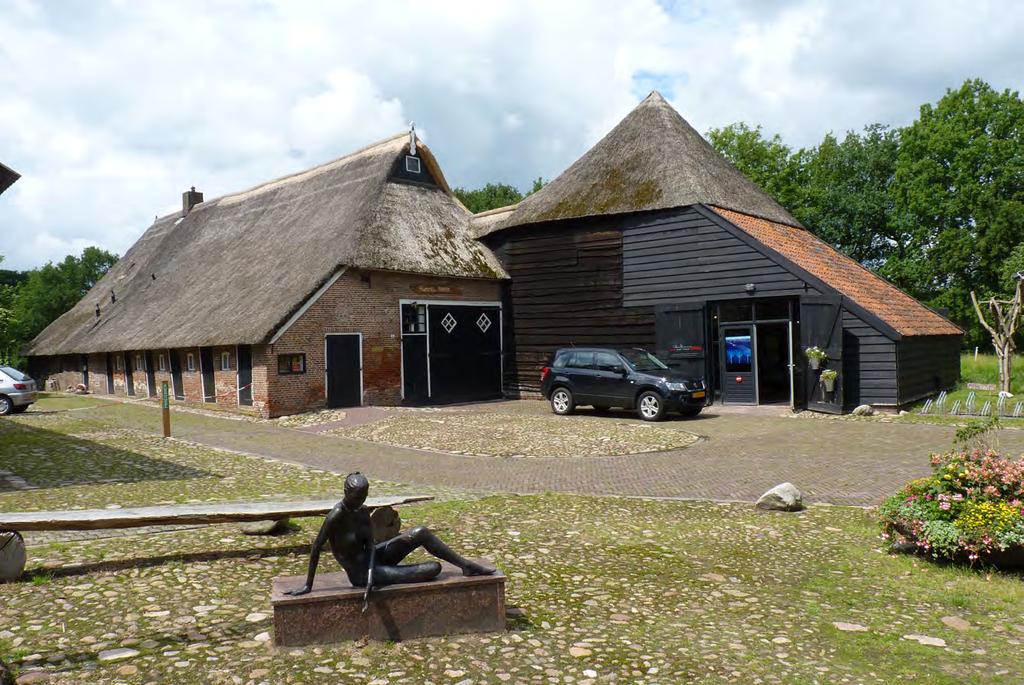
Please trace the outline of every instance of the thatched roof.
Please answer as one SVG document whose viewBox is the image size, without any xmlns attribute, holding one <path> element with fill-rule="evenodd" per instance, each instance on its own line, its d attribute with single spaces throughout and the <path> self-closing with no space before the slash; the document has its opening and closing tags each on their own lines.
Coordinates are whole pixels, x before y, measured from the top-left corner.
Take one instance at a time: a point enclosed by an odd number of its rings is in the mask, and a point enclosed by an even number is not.
<svg viewBox="0 0 1024 685">
<path fill-rule="evenodd" d="M 197 205 L 185 217 L 181 212 L 158 219 L 85 297 L 38 336 L 26 352 L 37 355 L 264 342 L 322 285 L 343 267 L 489 279 L 508 277 L 492 254 L 470 236 L 468 211 L 455 200 L 430 150 L 420 142 L 419 155 L 439 187 L 389 181 L 393 165 L 407 153 L 408 134 L 401 134 L 330 163 Z M 102 316 L 94 315 L 98 303 Z"/>
<path fill-rule="evenodd" d="M 16 181 L 21 177 L 17 172 L 0 162 L 0 195 L 6 190 Z"/>
<path fill-rule="evenodd" d="M 701 203 L 724 207 L 794 226 L 801 226 L 785 209 L 762 191 L 720 154 L 655 91 L 644 100 L 600 141 L 558 177 L 520 202 L 511 216 L 476 231 L 479 236 L 512 227 L 555 220 L 679 207 Z"/>
</svg>

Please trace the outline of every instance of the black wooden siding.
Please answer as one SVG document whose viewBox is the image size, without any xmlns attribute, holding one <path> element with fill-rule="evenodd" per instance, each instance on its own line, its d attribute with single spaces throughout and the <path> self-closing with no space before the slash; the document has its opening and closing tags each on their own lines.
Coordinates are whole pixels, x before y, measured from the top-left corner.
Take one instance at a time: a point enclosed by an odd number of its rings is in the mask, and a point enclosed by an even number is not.
<svg viewBox="0 0 1024 685">
<path fill-rule="evenodd" d="M 941 390 L 951 388 L 960 380 L 960 348 L 962 340 L 960 336 L 918 336 L 901 339 L 896 345 L 896 352 L 898 363 L 899 393 L 899 404 L 905 405 L 936 393 Z"/>
<path fill-rule="evenodd" d="M 842 354 L 844 403 L 847 409 L 863 404 L 894 406 L 899 405 L 896 343 L 865 322 L 845 307 L 843 313 L 843 350 Z"/>
<path fill-rule="evenodd" d="M 692 208 L 640 215 L 624 221 L 623 244 L 623 299 L 626 306 L 648 305 L 693 300 L 747 298 L 745 287 L 748 283 L 756 284 L 756 296 L 789 295 L 815 291 L 805 287 L 804 281 L 776 262 Z"/>
<path fill-rule="evenodd" d="M 618 225 L 621 220 L 609 217 L 500 233 L 487 241 L 511 276 L 506 305 L 506 391 L 538 392 L 540 383 L 540 370 L 558 347 L 572 345 L 632 345 L 653 347 L 655 340 L 653 307 L 622 307 L 622 232 Z"/>
</svg>

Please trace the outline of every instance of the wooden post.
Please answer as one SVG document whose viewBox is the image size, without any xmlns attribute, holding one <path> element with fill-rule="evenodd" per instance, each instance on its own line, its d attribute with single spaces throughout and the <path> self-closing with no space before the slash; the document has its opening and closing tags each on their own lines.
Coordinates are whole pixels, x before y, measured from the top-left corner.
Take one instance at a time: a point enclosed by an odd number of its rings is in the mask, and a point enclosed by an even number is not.
<svg viewBox="0 0 1024 685">
<path fill-rule="evenodd" d="M 162 395 L 161 399 L 163 432 L 163 437 L 167 438 L 171 437 L 170 409 L 169 406 L 169 389 L 168 382 L 164 381 L 162 383 Z"/>
</svg>

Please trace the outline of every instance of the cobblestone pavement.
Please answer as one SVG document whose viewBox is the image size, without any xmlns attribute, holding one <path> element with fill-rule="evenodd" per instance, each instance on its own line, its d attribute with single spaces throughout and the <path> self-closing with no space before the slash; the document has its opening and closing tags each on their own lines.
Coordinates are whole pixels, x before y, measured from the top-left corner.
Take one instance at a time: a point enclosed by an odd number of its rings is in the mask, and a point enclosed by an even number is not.
<svg viewBox="0 0 1024 685">
<path fill-rule="evenodd" d="M 670 419 L 666 425 L 703 436 L 704 440 L 683 450 L 624 456 L 573 458 L 479 458 L 400 448 L 258 423 L 243 423 L 196 415 L 174 414 L 174 436 L 212 446 L 293 461 L 341 473 L 358 469 L 379 480 L 480 491 L 527 492 L 561 491 L 589 494 L 752 500 L 779 482 L 790 481 L 801 487 L 809 501 L 872 506 L 908 480 L 928 474 L 928 453 L 949 448 L 955 428 L 948 426 L 885 423 L 872 420 L 835 420 L 793 417 L 782 410 L 762 410 L 755 413 L 735 413 L 714 407 L 694 420 Z M 154 409 L 126 404 L 86 410 L 128 427 L 159 432 L 159 414 Z M 503 412 L 518 415 L 548 415 L 547 404 L 533 400 L 457 407 L 457 411 Z M 1024 431 L 1004 430 L 999 435 L 999 447 L 1006 452 L 1024 453 Z M 621 420 L 625 413 L 609 412 L 609 420 Z"/>
</svg>

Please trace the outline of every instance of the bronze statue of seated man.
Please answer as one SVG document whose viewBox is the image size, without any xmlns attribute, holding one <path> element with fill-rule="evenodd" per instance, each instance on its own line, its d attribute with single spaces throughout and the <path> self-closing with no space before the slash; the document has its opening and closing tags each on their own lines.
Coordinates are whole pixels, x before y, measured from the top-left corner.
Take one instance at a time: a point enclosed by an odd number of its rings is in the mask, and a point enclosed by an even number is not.
<svg viewBox="0 0 1024 685">
<path fill-rule="evenodd" d="M 417 526 L 387 541 L 374 543 L 369 511 L 364 504 L 368 494 L 369 482 L 360 472 L 346 476 L 344 497 L 329 513 L 323 523 L 311 550 L 306 582 L 303 587 L 287 591 L 288 595 L 302 595 L 311 591 L 322 547 L 329 540 L 333 556 L 345 571 L 353 586 L 367 588 L 364 596 L 367 600 L 372 588 L 400 583 L 428 582 L 440 574 L 442 565 L 436 561 L 411 564 L 400 564 L 410 553 L 421 547 L 433 556 L 459 567 L 466 576 L 493 574 L 496 569 L 464 558 L 452 550 L 427 527 Z"/>
</svg>

